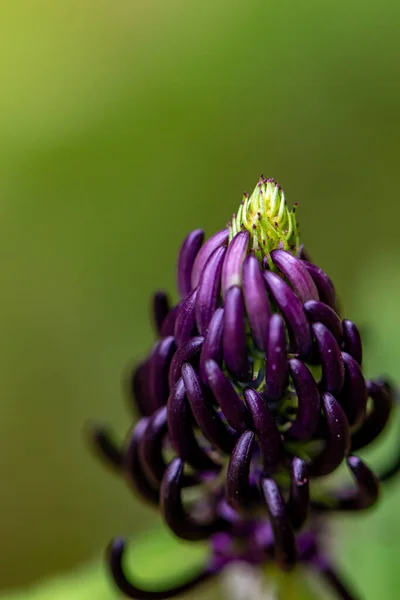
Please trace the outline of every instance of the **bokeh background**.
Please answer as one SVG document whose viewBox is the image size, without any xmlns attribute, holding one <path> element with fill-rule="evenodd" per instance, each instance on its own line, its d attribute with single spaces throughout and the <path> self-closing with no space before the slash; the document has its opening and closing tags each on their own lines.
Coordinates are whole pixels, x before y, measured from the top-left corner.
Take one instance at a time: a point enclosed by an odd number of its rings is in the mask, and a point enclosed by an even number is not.
<svg viewBox="0 0 400 600">
<path fill-rule="evenodd" d="M 111 422 L 122 435 L 131 417 L 122 390 L 122 375 L 151 345 L 153 333 L 148 318 L 148 298 L 156 288 L 166 288 L 175 294 L 175 255 L 186 232 L 202 226 L 208 234 L 223 226 L 237 207 L 244 189 L 251 191 L 261 173 L 278 179 L 291 202 L 298 201 L 302 237 L 315 260 L 334 278 L 348 316 L 365 328 L 368 375 L 387 374 L 399 381 L 400 325 L 399 188 L 400 102 L 400 3 L 396 0 L 274 1 L 100 0 L 3 0 L 0 4 L 0 468 L 1 589 L 21 588 L 58 573 L 67 576 L 57 589 L 67 588 L 68 575 L 79 565 L 100 556 L 109 538 L 118 533 L 137 535 L 156 523 L 153 512 L 134 500 L 124 485 L 94 462 L 83 441 L 82 426 L 91 416 Z M 370 516 L 338 522 L 334 527 L 338 559 L 366 599 L 398 598 L 400 537 L 400 482 L 385 490 L 381 507 Z"/>
</svg>

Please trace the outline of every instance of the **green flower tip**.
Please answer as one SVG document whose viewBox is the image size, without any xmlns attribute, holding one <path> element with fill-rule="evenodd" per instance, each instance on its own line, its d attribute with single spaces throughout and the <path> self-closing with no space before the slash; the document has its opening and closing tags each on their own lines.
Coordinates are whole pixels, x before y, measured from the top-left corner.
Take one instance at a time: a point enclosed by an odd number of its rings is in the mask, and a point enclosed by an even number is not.
<svg viewBox="0 0 400 600">
<path fill-rule="evenodd" d="M 261 176 L 251 196 L 245 193 L 237 214 L 233 216 L 232 221 L 229 225 L 230 234 L 229 241 L 241 230 L 245 229 L 250 232 L 251 240 L 250 247 L 260 261 L 264 256 L 268 256 L 274 249 L 281 248 L 296 255 L 299 245 L 298 228 L 296 218 L 296 202 L 292 210 L 288 207 L 283 189 L 272 179 L 266 179 Z"/>
</svg>

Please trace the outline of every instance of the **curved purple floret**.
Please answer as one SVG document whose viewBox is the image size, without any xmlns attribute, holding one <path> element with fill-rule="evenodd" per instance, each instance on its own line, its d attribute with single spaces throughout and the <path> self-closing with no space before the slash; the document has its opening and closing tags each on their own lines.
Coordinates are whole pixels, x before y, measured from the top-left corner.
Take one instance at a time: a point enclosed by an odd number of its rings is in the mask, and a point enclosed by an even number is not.
<svg viewBox="0 0 400 600">
<path fill-rule="evenodd" d="M 246 402 L 253 420 L 255 432 L 257 436 L 263 458 L 263 462 L 264 468 L 268 471 L 276 465 L 282 453 L 283 448 L 281 435 L 278 429 L 274 418 L 266 402 L 257 391 L 251 388 L 246 388 L 244 393 Z"/>
<path fill-rule="evenodd" d="M 322 396 L 322 407 L 325 418 L 327 429 L 327 438 L 325 441 L 325 447 L 322 451 L 312 462 L 308 467 L 309 473 L 312 477 L 326 475 L 334 471 L 342 462 L 349 451 L 350 441 L 350 431 L 348 422 L 342 408 L 332 395 L 326 392 Z"/>
<path fill-rule="evenodd" d="M 169 371 L 176 349 L 174 336 L 168 336 L 160 341 L 154 350 L 152 355 L 149 369 L 150 387 L 150 395 L 153 411 L 166 404 L 169 396 Z"/>
<path fill-rule="evenodd" d="M 355 456 L 349 456 L 347 461 L 348 466 L 351 471 L 356 482 L 357 490 L 353 495 L 343 497 L 339 501 L 339 509 L 344 510 L 364 510 L 373 506 L 378 499 L 379 493 L 379 480 L 364 462 L 359 458 Z"/>
<path fill-rule="evenodd" d="M 312 348 L 312 340 L 310 327 L 301 302 L 299 299 L 281 277 L 270 271 L 264 273 L 268 288 L 274 300 L 278 306 L 284 318 L 292 336 L 297 350 L 301 357 L 305 359 L 310 356 Z"/>
<path fill-rule="evenodd" d="M 175 342 L 178 347 L 189 341 L 191 337 L 195 336 L 197 332 L 196 327 L 196 318 L 195 314 L 197 294 L 197 289 L 187 296 L 181 307 L 176 319 L 174 329 L 174 334 Z"/>
<path fill-rule="evenodd" d="M 323 270 L 318 267 L 310 262 L 303 260 L 304 264 L 312 278 L 317 288 L 319 295 L 320 300 L 337 312 L 336 301 L 336 294 L 335 289 L 332 282 Z"/>
<path fill-rule="evenodd" d="M 163 442 L 167 429 L 167 407 L 163 406 L 156 411 L 149 420 L 139 442 L 139 458 L 143 469 L 150 483 L 156 488 L 160 486 L 166 466 L 163 456 Z"/>
<path fill-rule="evenodd" d="M 304 303 L 310 300 L 319 301 L 319 296 L 317 288 L 312 278 L 307 269 L 301 261 L 288 252 L 281 250 L 275 250 L 271 253 L 271 257 L 274 263 L 282 273 L 290 284 L 299 299 Z"/>
<path fill-rule="evenodd" d="M 150 367 L 150 361 L 149 359 L 144 362 L 137 365 L 127 379 L 125 384 L 128 397 L 129 404 L 138 411 L 140 416 L 150 416 L 153 409 L 150 396 L 150 383 L 149 379 Z"/>
<path fill-rule="evenodd" d="M 171 443 L 178 456 L 194 468 L 204 472 L 215 470 L 219 470 L 219 465 L 214 462 L 206 451 L 199 445 L 192 427 L 192 415 L 187 398 L 184 381 L 181 377 L 172 390 L 168 402 L 167 419 L 168 417 L 168 430 Z"/>
<path fill-rule="evenodd" d="M 296 439 L 305 441 L 311 438 L 317 427 L 320 414 L 320 394 L 316 383 L 310 371 L 303 362 L 295 358 L 289 359 L 289 370 L 298 399 L 298 405 L 295 419 L 292 423 L 289 434 Z"/>
<path fill-rule="evenodd" d="M 290 493 L 288 503 L 288 514 L 294 529 L 299 531 L 303 526 L 307 519 L 309 511 L 309 499 L 310 497 L 308 472 L 306 464 L 302 459 L 296 457 L 292 460 L 291 469 L 291 474 Z"/>
<path fill-rule="evenodd" d="M 123 462 L 123 452 L 111 436 L 110 429 L 102 424 L 90 424 L 88 428 L 89 439 L 94 450 L 107 465 L 118 471 L 121 469 Z"/>
<path fill-rule="evenodd" d="M 161 487 L 160 498 L 160 508 L 162 516 L 172 531 L 179 537 L 189 541 L 193 541 L 206 539 L 216 532 L 223 531 L 230 526 L 222 517 L 216 516 L 211 520 L 205 522 L 201 522 L 185 510 L 181 499 L 183 472 L 183 464 L 182 460 L 178 458 L 174 458 L 165 471 Z"/>
<path fill-rule="evenodd" d="M 191 288 L 194 289 L 199 285 L 200 278 L 204 268 L 210 257 L 214 251 L 222 246 L 226 246 L 229 238 L 229 230 L 225 229 L 217 233 L 206 241 L 199 251 L 194 262 L 191 275 Z"/>
<path fill-rule="evenodd" d="M 249 430 L 243 433 L 238 440 L 232 452 L 228 467 L 226 481 L 226 491 L 228 503 L 235 509 L 239 511 L 243 510 L 250 504 L 254 494 L 250 484 L 250 471 L 251 461 L 255 445 L 255 434 Z"/>
<path fill-rule="evenodd" d="M 237 438 L 237 436 L 225 425 L 212 405 L 206 391 L 194 369 L 189 363 L 185 363 L 182 368 L 182 376 L 185 386 L 186 392 L 192 411 L 194 417 L 203 435 L 217 448 L 229 454 L 232 450 Z"/>
<path fill-rule="evenodd" d="M 312 329 L 316 342 L 322 368 L 322 385 L 325 390 L 335 396 L 340 393 L 343 387 L 345 378 L 345 370 L 343 360 L 339 346 L 333 334 L 321 323 L 313 323 Z"/>
<path fill-rule="evenodd" d="M 337 340 L 341 339 L 343 335 L 343 328 L 339 317 L 335 311 L 329 306 L 321 301 L 309 300 L 304 305 L 304 309 L 311 322 L 320 322 L 332 333 Z"/>
<path fill-rule="evenodd" d="M 243 292 L 249 326 L 251 330 L 255 345 L 261 350 L 265 350 L 268 337 L 269 322 L 271 317 L 271 309 L 265 283 L 258 260 L 254 255 L 248 255 L 243 264 Z"/>
<path fill-rule="evenodd" d="M 250 236 L 248 232 L 244 230 L 237 233 L 228 246 L 222 269 L 222 281 L 221 285 L 223 298 L 229 290 L 232 286 L 241 285 L 243 263 L 247 253 Z"/>
<path fill-rule="evenodd" d="M 206 334 L 213 315 L 218 305 L 221 283 L 221 275 L 223 262 L 226 251 L 225 247 L 220 247 L 211 255 L 202 272 L 199 284 L 196 301 L 196 321 L 197 327 L 201 335 Z"/>
<path fill-rule="evenodd" d="M 153 303 L 152 308 L 153 312 L 153 316 L 157 334 L 160 335 L 161 333 L 163 324 L 169 312 L 170 308 L 169 301 L 167 296 L 164 291 L 159 291 L 154 294 L 153 299 Z"/>
<path fill-rule="evenodd" d="M 170 310 L 163 321 L 161 328 L 160 334 L 160 338 L 169 336 L 174 335 L 175 322 L 176 320 L 180 305 L 177 305 Z"/>
<path fill-rule="evenodd" d="M 362 363 L 362 343 L 360 334 L 355 324 L 349 320 L 345 319 L 342 324 L 343 328 L 343 340 L 342 345 L 343 349 L 347 352 L 361 365 Z"/>
<path fill-rule="evenodd" d="M 241 289 L 237 286 L 230 288 L 226 296 L 224 314 L 223 337 L 223 354 L 226 365 L 230 373 L 238 380 L 244 382 L 249 379 L 250 369 L 247 352 L 246 336 L 245 315 L 244 306 Z"/>
<path fill-rule="evenodd" d="M 275 481 L 271 478 L 264 478 L 261 482 L 261 487 L 266 504 L 274 534 L 274 545 L 275 557 L 280 567 L 284 570 L 289 570 L 294 567 L 297 559 L 297 552 L 296 541 L 292 525 L 283 500 L 280 490 Z"/>
<path fill-rule="evenodd" d="M 133 429 L 123 459 L 123 469 L 128 482 L 141 499 L 152 504 L 158 504 L 159 498 L 159 487 L 153 486 L 144 472 L 140 458 L 139 447 L 142 437 L 148 423 L 148 418 L 141 418 Z"/>
<path fill-rule="evenodd" d="M 204 340 L 203 336 L 197 336 L 191 338 L 180 347 L 176 351 L 170 365 L 169 372 L 169 387 L 171 390 L 181 376 L 182 365 L 186 362 L 198 361 Z"/>
<path fill-rule="evenodd" d="M 177 280 L 178 290 L 182 298 L 184 298 L 189 295 L 192 289 L 192 283 L 191 285 L 193 267 L 197 256 L 204 240 L 204 230 L 198 229 L 191 232 L 185 239 L 179 252 L 177 267 Z"/>
<path fill-rule="evenodd" d="M 345 369 L 345 382 L 339 398 L 340 402 L 348 420 L 350 426 L 354 428 L 361 425 L 365 421 L 368 397 L 366 384 L 360 367 L 357 361 L 349 354 L 342 352 L 342 357 Z"/>
<path fill-rule="evenodd" d="M 217 569 L 207 568 L 202 569 L 196 575 L 192 575 L 190 579 L 185 583 L 171 587 L 167 587 L 160 591 L 145 590 L 138 584 L 133 581 L 128 579 L 125 573 L 123 565 L 123 559 L 126 549 L 126 543 L 124 539 L 117 538 L 112 541 L 107 551 L 107 559 L 112 577 L 120 591 L 127 597 L 137 600 L 161 600 L 178 596 L 189 590 L 210 578 L 218 573 Z"/>
<path fill-rule="evenodd" d="M 249 411 L 244 403 L 235 390 L 232 383 L 214 360 L 208 360 L 205 366 L 207 381 L 216 401 L 221 409 L 230 426 L 237 431 L 241 432 L 247 429 L 251 423 L 251 417 Z"/>
<path fill-rule="evenodd" d="M 207 383 L 207 376 L 205 368 L 206 362 L 209 360 L 214 360 L 217 364 L 221 365 L 223 361 L 223 351 L 222 340 L 223 332 L 224 308 L 218 308 L 214 313 L 210 323 L 208 331 L 201 350 L 199 370 L 201 380 L 204 384 Z"/>
<path fill-rule="evenodd" d="M 279 400 L 283 395 L 287 387 L 288 381 L 288 364 L 286 335 L 283 318 L 278 314 L 274 314 L 270 319 L 266 349 L 265 383 L 266 383 L 265 395 L 268 400 L 275 401 Z"/>
<path fill-rule="evenodd" d="M 352 452 L 369 445 L 372 442 L 381 434 L 388 422 L 392 412 L 393 406 L 393 398 L 391 392 L 383 382 L 375 381 L 367 381 L 367 392 L 372 401 L 372 407 L 362 424 L 352 436 L 351 443 Z"/>
</svg>

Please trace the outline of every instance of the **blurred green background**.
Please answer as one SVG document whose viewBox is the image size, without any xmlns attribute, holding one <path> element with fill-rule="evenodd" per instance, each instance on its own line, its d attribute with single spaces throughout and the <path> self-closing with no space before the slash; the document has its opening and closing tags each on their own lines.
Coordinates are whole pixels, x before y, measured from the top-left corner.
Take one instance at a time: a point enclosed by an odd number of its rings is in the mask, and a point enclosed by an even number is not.
<svg viewBox="0 0 400 600">
<path fill-rule="evenodd" d="M 153 513 L 133 499 L 126 488 L 93 460 L 83 443 L 82 426 L 91 416 L 111 422 L 122 435 L 131 419 L 121 389 L 121 373 L 148 349 L 153 336 L 148 317 L 148 298 L 157 287 L 174 291 L 174 260 L 183 236 L 194 227 L 204 227 L 208 234 L 223 226 L 237 207 L 244 189 L 251 191 L 261 173 L 278 179 L 291 202 L 298 201 L 302 238 L 314 258 L 333 277 L 348 315 L 366 328 L 367 374 L 389 373 L 396 380 L 400 341 L 399 175 L 400 107 L 400 5 L 398 1 L 335 0 L 273 1 L 104 0 L 3 0 L 0 4 L 0 308 L 1 352 L 0 474 L 1 588 L 21 587 L 55 573 L 67 573 L 85 560 L 98 556 L 114 534 L 140 532 L 153 522 Z M 339 557 L 367 599 L 397 598 L 400 527 L 400 484 L 386 491 L 381 507 L 374 515 L 337 525 Z"/>
</svg>

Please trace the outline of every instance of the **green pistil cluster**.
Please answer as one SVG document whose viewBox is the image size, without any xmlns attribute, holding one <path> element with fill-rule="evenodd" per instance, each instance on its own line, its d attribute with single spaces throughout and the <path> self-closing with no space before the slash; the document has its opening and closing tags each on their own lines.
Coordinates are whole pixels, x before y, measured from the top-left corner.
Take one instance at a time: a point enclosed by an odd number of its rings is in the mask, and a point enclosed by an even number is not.
<svg viewBox="0 0 400 600">
<path fill-rule="evenodd" d="M 269 257 L 270 252 L 275 249 L 280 248 L 295 254 L 299 246 L 298 230 L 295 211 L 296 207 L 289 209 L 282 189 L 274 180 L 261 177 L 251 196 L 245 193 L 237 214 L 233 216 L 232 221 L 229 225 L 230 233 L 229 242 L 240 231 L 244 229 L 248 230 L 251 236 L 251 250 L 257 257 L 261 261 L 264 256 Z"/>
</svg>

